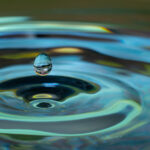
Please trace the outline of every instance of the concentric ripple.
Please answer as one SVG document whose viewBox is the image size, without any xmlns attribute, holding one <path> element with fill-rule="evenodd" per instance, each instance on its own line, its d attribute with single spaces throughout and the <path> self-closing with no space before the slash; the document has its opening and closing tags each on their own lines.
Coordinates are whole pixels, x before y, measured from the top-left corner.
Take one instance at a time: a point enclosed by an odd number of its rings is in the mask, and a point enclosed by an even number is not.
<svg viewBox="0 0 150 150">
<path fill-rule="evenodd" d="M 149 76 L 150 60 L 149 58 L 150 52 L 146 47 L 150 47 L 149 37 L 137 36 L 119 33 L 115 34 L 115 30 L 108 29 L 97 24 L 93 25 L 88 23 L 83 24 L 62 22 L 26 21 L 19 23 L 0 25 L 0 80 L 0 120 L 1 118 L 0 128 L 1 138 L 13 141 L 20 140 L 22 135 L 26 135 L 29 141 L 28 135 L 33 136 L 35 140 L 48 139 L 46 137 L 66 139 L 68 136 L 73 137 L 92 135 L 90 136 L 98 136 L 102 141 L 119 137 L 148 122 L 146 118 L 149 114 L 143 115 L 148 107 L 150 84 Z M 35 75 L 33 65 L 34 58 L 41 53 L 45 53 L 52 57 L 53 69 L 49 75 L 45 76 L 39 76 Z"/>
</svg>

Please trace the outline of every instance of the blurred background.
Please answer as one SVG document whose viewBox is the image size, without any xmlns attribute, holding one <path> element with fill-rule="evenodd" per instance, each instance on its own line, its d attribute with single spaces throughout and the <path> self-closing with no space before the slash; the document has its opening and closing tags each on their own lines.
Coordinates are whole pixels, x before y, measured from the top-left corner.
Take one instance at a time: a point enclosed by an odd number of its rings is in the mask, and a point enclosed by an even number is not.
<svg viewBox="0 0 150 150">
<path fill-rule="evenodd" d="M 0 5 L 0 16 L 30 16 L 36 19 L 42 20 L 65 21 L 71 21 L 92 22 L 96 22 L 109 25 L 110 26 L 114 26 L 117 28 L 122 28 L 135 29 L 143 31 L 149 31 L 150 29 L 150 1 L 148 0 L 93 0 L 41 0 L 27 0 L 23 1 L 17 0 L 9 1 L 11 0 L 1 0 Z"/>
</svg>

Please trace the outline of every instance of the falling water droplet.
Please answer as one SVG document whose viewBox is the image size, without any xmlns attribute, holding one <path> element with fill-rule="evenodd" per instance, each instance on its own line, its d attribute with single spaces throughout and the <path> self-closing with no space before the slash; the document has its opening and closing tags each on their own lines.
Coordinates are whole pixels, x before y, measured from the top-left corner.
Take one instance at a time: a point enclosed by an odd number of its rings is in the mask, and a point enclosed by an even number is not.
<svg viewBox="0 0 150 150">
<path fill-rule="evenodd" d="M 37 74 L 41 76 L 45 76 L 46 75 L 51 71 L 52 67 L 52 63 L 51 59 L 47 54 L 43 53 L 40 54 L 35 58 L 34 63 L 34 69 Z"/>
</svg>

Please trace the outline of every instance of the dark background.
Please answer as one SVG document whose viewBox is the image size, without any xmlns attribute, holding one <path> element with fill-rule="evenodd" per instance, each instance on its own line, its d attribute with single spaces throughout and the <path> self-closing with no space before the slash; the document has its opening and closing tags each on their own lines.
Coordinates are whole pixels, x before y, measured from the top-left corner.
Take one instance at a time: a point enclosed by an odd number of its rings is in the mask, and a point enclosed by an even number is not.
<svg viewBox="0 0 150 150">
<path fill-rule="evenodd" d="M 95 22 L 106 24 L 112 26 L 124 28 L 141 30 L 146 31 L 150 31 L 150 0 L 1 0 L 0 3 L 0 16 L 30 16 L 37 20 L 37 19 L 42 20 L 49 20 L 58 21 L 56 20 L 64 21 Z"/>
</svg>

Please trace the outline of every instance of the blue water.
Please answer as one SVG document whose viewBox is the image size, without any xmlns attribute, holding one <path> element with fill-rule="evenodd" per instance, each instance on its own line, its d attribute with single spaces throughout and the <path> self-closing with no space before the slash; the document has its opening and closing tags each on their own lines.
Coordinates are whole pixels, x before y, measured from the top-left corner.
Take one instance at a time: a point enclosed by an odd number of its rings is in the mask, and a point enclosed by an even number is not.
<svg viewBox="0 0 150 150">
<path fill-rule="evenodd" d="M 108 150 L 128 150 L 126 149 L 147 150 L 149 147 L 149 117 L 150 77 L 150 57 L 150 36 L 144 33 L 135 31 L 127 32 L 123 30 L 111 29 L 105 27 L 98 24 L 86 23 L 35 21 L 30 20 L 26 17 L 14 17 L 2 21 L 0 28 L 0 117 L 1 121 L 0 126 L 1 149 L 20 150 L 20 149 L 39 150 L 59 150 L 95 150 L 99 149 Z M 46 76 L 39 76 L 35 74 L 33 65 L 35 58 L 41 53 L 45 53 L 51 57 L 53 66 L 51 72 Z"/>
</svg>

